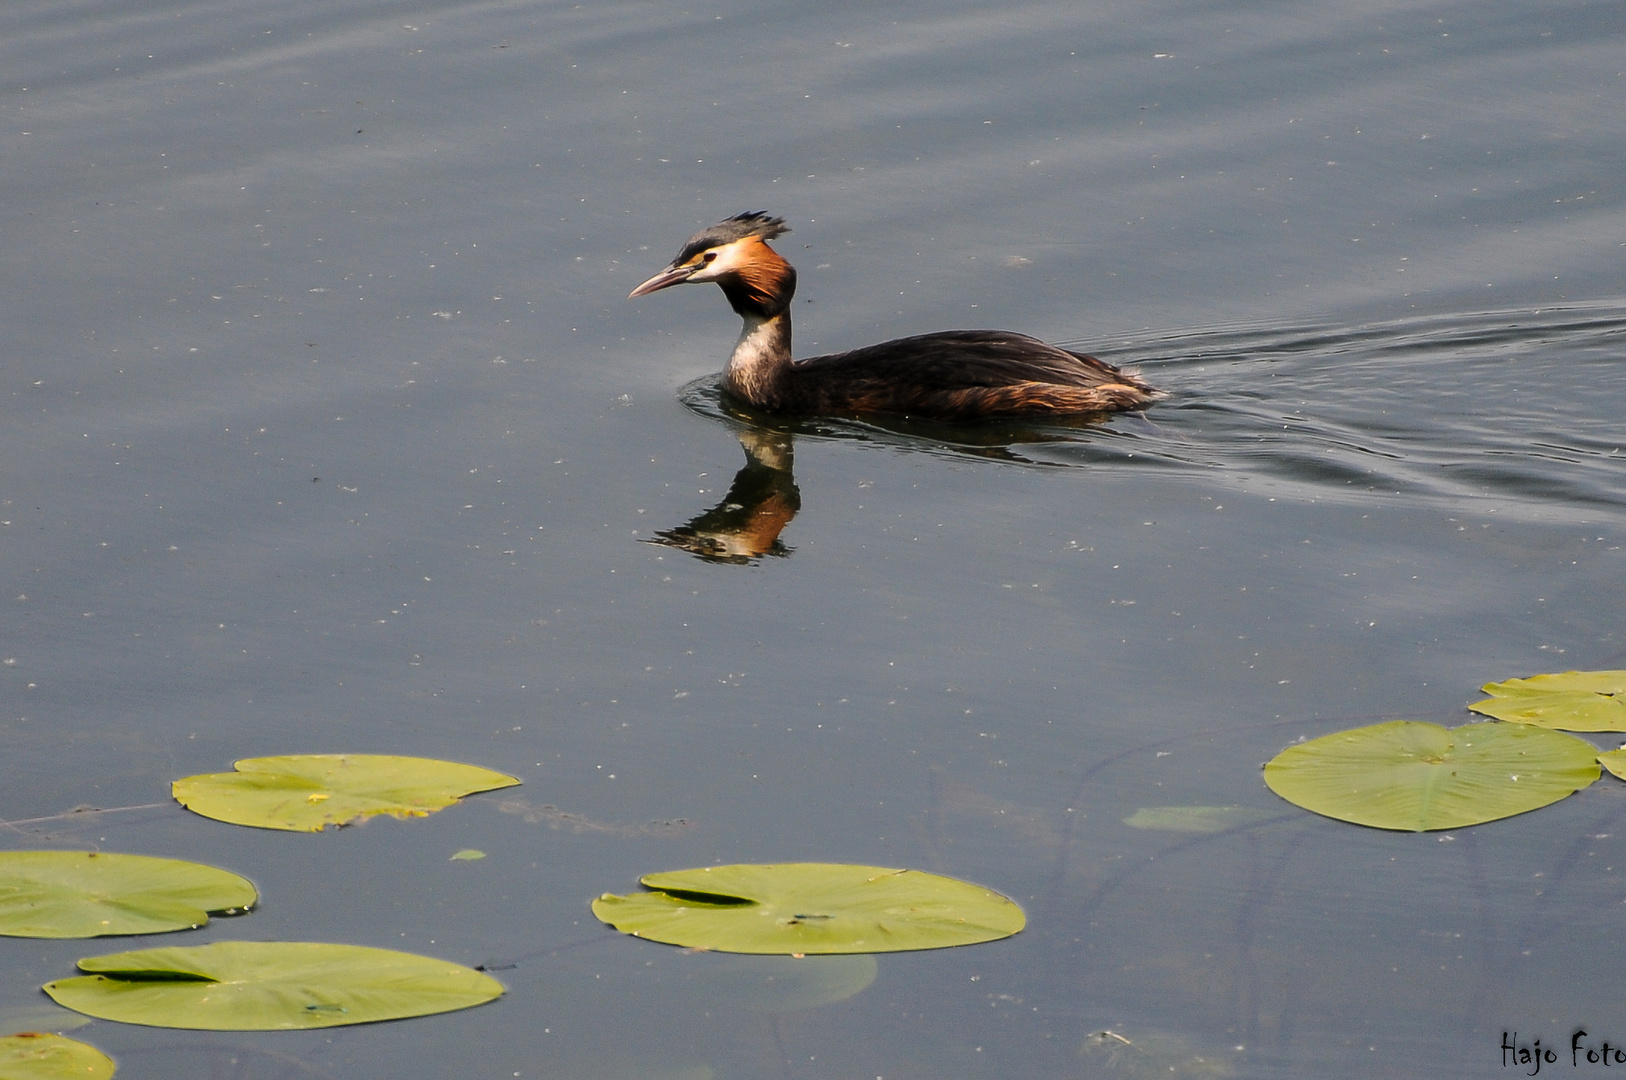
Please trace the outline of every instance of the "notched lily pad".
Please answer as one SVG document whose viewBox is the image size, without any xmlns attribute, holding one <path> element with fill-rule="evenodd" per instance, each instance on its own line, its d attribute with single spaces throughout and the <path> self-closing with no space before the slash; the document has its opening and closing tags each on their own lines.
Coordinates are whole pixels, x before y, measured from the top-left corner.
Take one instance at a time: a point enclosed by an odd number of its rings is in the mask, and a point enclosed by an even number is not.
<svg viewBox="0 0 1626 1080">
<path fill-rule="evenodd" d="M 1470 710 L 1505 721 L 1571 731 L 1626 731 L 1626 670 L 1572 671 L 1559 674 L 1545 674 L 1483 685 L 1480 689 L 1492 697 L 1468 705 Z"/>
<path fill-rule="evenodd" d="M 1626 748 L 1598 753 L 1598 760 L 1603 767 L 1616 777 L 1626 780 Z"/>
<path fill-rule="evenodd" d="M 646 875 L 639 880 L 651 891 L 623 896 L 604 894 L 591 905 L 596 917 L 624 932 L 663 943 L 728 952 L 759 954 L 848 954 L 940 948 L 996 940 L 1019 932 L 1025 925 L 1025 915 L 1013 901 L 991 890 L 952 878 L 918 871 L 844 864 L 794 863 L 720 866 Z"/>
<path fill-rule="evenodd" d="M 27 1032 L 0 1037 L 0 1077 L 4 1080 L 108 1080 L 115 1074 L 115 1064 L 108 1056 L 86 1043 L 49 1033 Z"/>
<path fill-rule="evenodd" d="M 198 814 L 234 824 L 294 831 L 321 831 L 325 826 L 353 824 L 373 816 L 422 817 L 456 803 L 465 795 L 518 785 L 519 779 L 474 765 L 411 757 L 357 754 L 325 754 L 255 758 L 236 761 L 235 772 L 192 776 L 175 781 L 171 790 L 177 801 Z"/>
<path fill-rule="evenodd" d="M 199 927 L 207 923 L 211 914 L 233 914 L 251 908 L 259 899 L 254 885 L 243 877 L 215 867 L 179 860 L 136 855 L 72 851 L 0 852 L 0 935 L 42 938 L 87 938 L 100 936 L 162 933 Z"/>
<path fill-rule="evenodd" d="M 1553 803 L 1594 782 L 1600 774 L 1596 748 L 1576 737 L 1528 725 L 1483 723 L 1448 729 L 1432 723 L 1393 721 L 1329 735 L 1287 748 L 1264 767 L 1265 783 L 1283 799 L 1325 816 L 1379 828 L 1416 831 L 1456 828 L 1516 815 Z"/>
<path fill-rule="evenodd" d="M 321 1028 L 435 1014 L 471 1007 L 502 996 L 503 986 L 495 980 L 466 966 L 419 955 L 354 945 L 301 942 L 222 942 L 202 946 L 151 949 L 80 959 L 78 967 L 89 974 L 48 982 L 42 989 L 62 1006 L 102 1019 L 152 1026 L 206 1030 L 272 1030 Z"/>
</svg>

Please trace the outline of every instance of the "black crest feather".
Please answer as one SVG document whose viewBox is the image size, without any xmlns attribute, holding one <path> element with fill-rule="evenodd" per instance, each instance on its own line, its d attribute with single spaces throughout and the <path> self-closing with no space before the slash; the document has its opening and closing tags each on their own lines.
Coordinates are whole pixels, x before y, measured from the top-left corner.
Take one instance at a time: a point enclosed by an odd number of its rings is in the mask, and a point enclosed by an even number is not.
<svg viewBox="0 0 1626 1080">
<path fill-rule="evenodd" d="M 694 235 L 683 246 L 673 265 L 681 265 L 702 251 L 753 236 L 757 236 L 766 241 L 791 231 L 782 218 L 772 216 L 763 210 L 739 214 L 724 220 Z"/>
</svg>

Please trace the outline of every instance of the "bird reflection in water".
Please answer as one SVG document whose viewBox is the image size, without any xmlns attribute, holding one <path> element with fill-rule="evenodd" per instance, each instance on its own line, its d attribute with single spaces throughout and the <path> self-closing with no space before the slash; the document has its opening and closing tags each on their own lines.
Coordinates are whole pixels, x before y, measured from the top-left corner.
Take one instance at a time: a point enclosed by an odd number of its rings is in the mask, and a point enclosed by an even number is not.
<svg viewBox="0 0 1626 1080">
<path fill-rule="evenodd" d="M 788 432 L 746 428 L 735 431 L 746 454 L 746 464 L 736 475 L 722 502 L 682 525 L 659 533 L 646 542 L 683 549 L 710 561 L 748 565 L 765 556 L 786 557 L 793 551 L 778 538 L 800 508 L 800 495 L 792 474 L 793 438 Z"/>
</svg>

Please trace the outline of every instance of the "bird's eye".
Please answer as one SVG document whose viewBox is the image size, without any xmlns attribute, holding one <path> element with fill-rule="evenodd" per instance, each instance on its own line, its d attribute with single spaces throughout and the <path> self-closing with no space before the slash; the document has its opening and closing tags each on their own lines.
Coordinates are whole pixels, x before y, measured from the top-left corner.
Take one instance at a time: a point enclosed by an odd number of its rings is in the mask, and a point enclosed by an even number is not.
<svg viewBox="0 0 1626 1080">
<path fill-rule="evenodd" d="M 713 251 L 706 251 L 702 257 L 705 263 L 712 263 L 717 257 L 717 252 Z"/>
</svg>

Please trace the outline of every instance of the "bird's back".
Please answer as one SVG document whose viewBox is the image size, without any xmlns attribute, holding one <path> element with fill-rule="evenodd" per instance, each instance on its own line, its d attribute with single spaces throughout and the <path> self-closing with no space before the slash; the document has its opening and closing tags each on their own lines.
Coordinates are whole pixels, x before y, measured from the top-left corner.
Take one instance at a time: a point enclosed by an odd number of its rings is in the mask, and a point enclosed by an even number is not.
<svg viewBox="0 0 1626 1080">
<path fill-rule="evenodd" d="M 786 407 L 803 412 L 870 412 L 964 418 L 1119 410 L 1148 403 L 1161 395 L 1140 378 L 1090 356 L 1066 350 L 1018 333 L 982 330 L 955 330 L 897 339 L 843 353 L 811 357 L 794 363 L 784 384 Z"/>
</svg>

